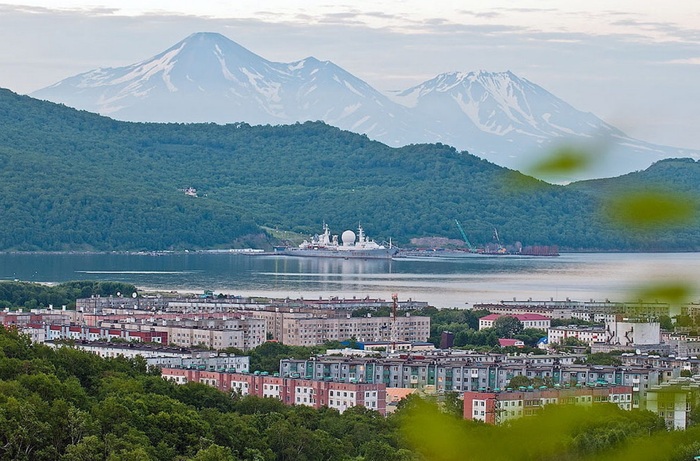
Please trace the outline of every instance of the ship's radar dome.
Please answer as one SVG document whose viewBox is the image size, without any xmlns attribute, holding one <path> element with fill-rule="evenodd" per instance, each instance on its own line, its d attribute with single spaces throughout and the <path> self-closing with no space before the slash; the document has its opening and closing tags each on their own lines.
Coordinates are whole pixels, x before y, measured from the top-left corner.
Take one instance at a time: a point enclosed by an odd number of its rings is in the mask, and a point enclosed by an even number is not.
<svg viewBox="0 0 700 461">
<path fill-rule="evenodd" d="M 350 245 L 354 245 L 356 237 L 355 233 L 351 230 L 347 230 L 343 232 L 341 237 L 343 245 L 347 246 Z"/>
</svg>

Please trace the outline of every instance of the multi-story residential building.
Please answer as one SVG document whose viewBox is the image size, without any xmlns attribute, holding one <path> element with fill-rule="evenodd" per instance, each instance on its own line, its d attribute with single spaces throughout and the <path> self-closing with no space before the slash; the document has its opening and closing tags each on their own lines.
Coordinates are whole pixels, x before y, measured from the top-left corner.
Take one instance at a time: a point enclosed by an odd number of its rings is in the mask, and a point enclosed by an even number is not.
<svg viewBox="0 0 700 461">
<path fill-rule="evenodd" d="M 164 344 L 168 344 L 168 334 L 164 332 L 152 331 L 129 330 L 122 328 L 116 328 L 108 326 L 100 327 L 91 327 L 84 325 L 78 325 L 70 323 L 49 323 L 43 322 L 26 324 L 18 329 L 24 333 L 29 335 L 34 342 L 57 341 L 63 340 L 76 341 L 102 341 L 115 339 Z"/>
<path fill-rule="evenodd" d="M 161 310 L 166 308 L 168 304 L 168 298 L 160 296 L 132 296 L 132 293 L 126 293 L 121 296 L 93 296 L 89 298 L 82 298 L 76 299 L 76 307 L 75 311 L 86 313 L 113 312 L 116 310 Z"/>
<path fill-rule="evenodd" d="M 351 317 L 352 310 L 362 307 L 377 308 L 392 304 L 383 300 L 367 299 L 271 300 L 264 304 L 251 298 L 223 297 L 200 298 L 167 300 L 166 311 L 151 312 L 140 309 L 133 301 L 122 298 L 88 298 L 80 301 L 82 321 L 93 327 L 108 322 L 145 323 L 164 320 L 191 321 L 201 317 L 219 318 L 238 316 L 265 321 L 266 328 L 263 340 L 268 336 L 272 339 L 290 345 L 310 346 L 319 345 L 332 340 L 342 341 L 354 338 L 359 341 L 425 342 L 430 336 L 430 317 L 399 315 L 395 317 Z M 425 303 L 410 300 L 397 303 L 400 309 L 422 307 Z M 255 345 L 238 345 L 234 347 L 249 348 Z M 182 339 L 185 332 L 179 332 Z"/>
<path fill-rule="evenodd" d="M 232 347 L 244 350 L 248 350 L 258 346 L 266 341 L 265 322 L 257 319 L 237 318 L 239 319 L 163 320 L 155 323 L 126 321 L 120 322 L 102 321 L 96 326 L 79 325 L 68 323 L 29 323 L 17 328 L 30 335 L 35 342 L 66 340 L 81 341 L 94 341 L 118 339 L 163 344 L 171 344 L 182 347 L 193 347 L 198 346 L 218 350 Z"/>
<path fill-rule="evenodd" d="M 669 315 L 670 304 L 663 302 L 613 302 L 608 300 L 602 301 L 576 301 L 568 299 L 561 301 L 551 299 L 547 301 L 543 300 L 518 300 L 514 298 L 512 301 L 502 301 L 497 304 L 475 304 L 473 309 L 486 309 L 493 313 L 498 313 L 508 315 L 522 313 L 536 313 L 550 317 L 563 319 L 576 318 L 597 323 L 601 323 L 607 320 L 611 320 L 611 315 L 619 314 L 630 318 L 645 319 L 654 319 L 661 315 Z M 694 311 L 700 312 L 697 304 L 689 303 L 681 307 L 681 313 L 690 315 Z"/>
<path fill-rule="evenodd" d="M 561 404 L 593 405 L 597 403 L 614 403 L 624 410 L 632 410 L 632 388 L 628 386 L 611 386 L 571 388 L 554 388 L 522 390 L 491 392 L 464 392 L 464 418 L 498 425 L 513 419 L 536 414 L 546 405 Z"/>
<path fill-rule="evenodd" d="M 343 382 L 336 382 L 328 380 L 317 380 L 298 378 L 285 378 L 264 373 L 244 374 L 192 369 L 170 368 L 162 368 L 162 377 L 181 384 L 189 382 L 198 382 L 216 387 L 223 392 L 230 392 L 242 395 L 254 395 L 260 397 L 275 398 L 289 405 L 306 405 L 315 408 L 326 407 L 335 408 L 341 413 L 352 406 L 362 406 L 386 415 L 386 386 L 381 384 Z"/>
<path fill-rule="evenodd" d="M 475 304 L 472 310 L 488 310 L 491 314 L 510 315 L 537 314 L 552 319 L 568 320 L 572 318 L 572 309 L 567 307 L 558 307 L 542 305 L 516 305 L 500 303 L 501 304 Z"/>
<path fill-rule="evenodd" d="M 430 335 L 430 318 L 423 316 L 399 315 L 395 317 L 372 317 L 330 316 L 332 315 L 319 316 L 310 312 L 284 312 L 279 311 L 254 311 L 246 314 L 254 318 L 265 319 L 267 323 L 267 330 L 273 339 L 288 345 L 307 346 L 320 345 L 328 341 L 343 341 L 353 338 L 360 342 L 383 341 L 412 342 L 426 342 Z"/>
<path fill-rule="evenodd" d="M 211 351 L 194 351 L 187 349 L 147 344 L 108 342 L 94 341 L 96 342 L 76 342 L 72 344 L 64 343 L 46 342 L 48 346 L 53 348 L 68 347 L 89 352 L 104 358 L 110 358 L 123 357 L 128 359 L 143 358 L 148 368 L 169 368 L 173 367 L 214 371 L 224 371 L 244 373 L 249 372 L 249 356 L 238 356 L 226 354 L 221 354 Z"/>
<path fill-rule="evenodd" d="M 218 311 L 222 312 L 238 310 L 280 310 L 289 312 L 290 310 L 316 312 L 341 312 L 345 314 L 357 309 L 369 309 L 376 310 L 382 308 L 393 307 L 393 300 L 366 297 L 362 298 L 344 298 L 337 297 L 309 299 L 300 298 L 296 299 L 271 299 L 262 301 L 258 298 L 254 298 L 235 296 L 226 296 L 222 297 L 188 298 L 175 299 L 168 302 L 168 309 L 183 312 L 193 312 L 198 310 L 205 312 Z M 397 307 L 400 310 L 427 308 L 428 303 L 409 299 L 404 301 L 397 300 Z"/>
<path fill-rule="evenodd" d="M 280 362 L 280 375 L 313 379 L 349 380 L 358 382 L 381 383 L 393 388 L 410 388 L 439 393 L 450 391 L 462 392 L 471 391 L 493 391 L 507 388 L 512 378 L 522 376 L 551 385 L 567 386 L 612 384 L 632 387 L 632 403 L 635 408 L 642 407 L 647 390 L 652 386 L 678 375 L 678 369 L 637 366 L 595 366 L 573 363 L 573 357 L 559 356 L 536 356 L 514 357 L 497 354 L 474 354 L 469 356 L 441 357 L 437 355 L 430 355 L 380 358 L 358 357 L 317 357 L 307 360 L 285 359 Z"/>
<path fill-rule="evenodd" d="M 258 346 L 266 341 L 266 327 L 264 321 L 243 316 L 234 317 L 230 316 L 219 318 L 185 318 L 161 320 L 152 323 L 144 320 L 137 322 L 124 321 L 117 323 L 109 321 L 102 321 L 99 326 L 116 330 L 133 331 L 153 331 L 167 334 L 169 344 L 184 347 L 203 347 L 216 350 L 220 350 L 232 347 L 244 350 L 248 350 Z"/>
<path fill-rule="evenodd" d="M 571 312 L 571 319 L 577 319 L 597 324 L 603 324 L 606 322 L 614 320 L 617 314 L 611 311 L 587 310 L 575 310 Z"/>
<path fill-rule="evenodd" d="M 679 333 L 674 333 L 662 335 L 663 341 L 669 345 L 672 353 L 677 357 L 700 357 L 700 336 L 695 336 Z"/>
<path fill-rule="evenodd" d="M 539 314 L 516 314 L 507 316 L 514 317 L 520 321 L 525 329 L 537 329 L 546 330 L 550 328 L 551 320 L 550 318 Z M 490 314 L 479 319 L 479 330 L 487 328 L 492 328 L 495 321 L 503 315 L 497 314 Z"/>
<path fill-rule="evenodd" d="M 580 341 L 587 343 L 589 346 L 596 342 L 601 342 L 605 340 L 606 336 L 606 330 L 602 327 L 588 327 L 571 325 L 571 326 L 550 327 L 547 331 L 548 343 L 550 344 L 563 343 L 568 338 L 574 338 Z"/>
<path fill-rule="evenodd" d="M 700 379 L 688 378 L 678 378 L 673 380 L 651 388 L 647 394 L 647 400 L 646 409 L 658 414 L 665 421 L 667 428 L 675 430 L 682 430 L 686 429 L 691 421 L 690 415 L 700 402 Z"/>
</svg>

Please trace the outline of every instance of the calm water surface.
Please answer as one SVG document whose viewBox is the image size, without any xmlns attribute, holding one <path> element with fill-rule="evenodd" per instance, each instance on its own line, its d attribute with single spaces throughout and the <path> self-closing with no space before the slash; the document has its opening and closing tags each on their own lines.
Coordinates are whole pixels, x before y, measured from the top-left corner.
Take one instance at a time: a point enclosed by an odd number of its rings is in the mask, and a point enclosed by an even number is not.
<svg viewBox="0 0 700 461">
<path fill-rule="evenodd" d="M 53 283 L 74 280 L 104 280 L 128 282 L 144 289 L 174 290 L 199 292 L 206 290 L 235 294 L 311 298 L 335 296 L 344 297 L 378 297 L 389 299 L 392 293 L 398 293 L 400 299 L 413 298 L 440 307 L 463 307 L 480 302 L 492 302 L 514 298 L 523 299 L 626 300 L 632 290 L 656 282 L 681 281 L 700 289 L 700 253 L 662 254 L 564 254 L 558 257 L 483 257 L 404 259 L 373 261 L 199 253 L 156 255 L 130 254 L 0 254 L 0 279 Z"/>
</svg>

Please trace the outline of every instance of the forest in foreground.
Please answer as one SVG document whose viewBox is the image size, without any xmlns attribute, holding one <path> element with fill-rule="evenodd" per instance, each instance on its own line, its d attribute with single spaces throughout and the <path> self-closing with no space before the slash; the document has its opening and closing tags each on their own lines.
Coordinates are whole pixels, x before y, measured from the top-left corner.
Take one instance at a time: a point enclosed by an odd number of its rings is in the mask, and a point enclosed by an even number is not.
<svg viewBox="0 0 700 461">
<path fill-rule="evenodd" d="M 68 347 L 54 349 L 32 342 L 18 332 L 0 327 L 0 460 L 118 461 L 274 461 L 337 460 L 341 461 L 562 460 L 691 460 L 700 453 L 700 425 L 681 432 L 667 432 L 661 419 L 649 411 L 624 411 L 609 403 L 587 408 L 569 406 L 547 407 L 537 416 L 523 418 L 499 427 L 461 420 L 461 401 L 450 393 L 439 402 L 433 398 L 413 396 L 400 402 L 395 412 L 387 416 L 356 406 L 341 414 L 334 410 L 285 405 L 276 399 L 248 397 L 223 393 L 212 387 L 191 382 L 181 386 L 161 378 L 158 369 L 147 369 L 144 359 L 104 358 Z"/>
</svg>

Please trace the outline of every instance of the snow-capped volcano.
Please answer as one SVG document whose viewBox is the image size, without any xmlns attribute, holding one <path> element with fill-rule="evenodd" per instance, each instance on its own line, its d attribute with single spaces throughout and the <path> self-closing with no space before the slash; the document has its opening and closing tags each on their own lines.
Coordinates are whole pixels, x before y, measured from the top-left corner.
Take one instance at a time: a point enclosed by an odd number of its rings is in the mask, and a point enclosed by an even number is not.
<svg viewBox="0 0 700 461">
<path fill-rule="evenodd" d="M 483 71 L 465 73 L 461 72 L 445 73 L 414 87 L 396 94 L 395 100 L 426 114 L 437 109 L 441 110 L 450 105 L 480 131 L 499 136 L 506 136 L 513 132 L 536 138 L 547 139 L 554 137 L 584 134 L 593 130 L 624 135 L 619 131 L 592 115 L 580 112 L 542 88 L 509 72 L 494 73 Z M 442 123 L 449 122 L 439 112 L 433 114 Z M 458 126 L 464 126 L 463 121 L 459 121 Z"/>
<path fill-rule="evenodd" d="M 290 63 L 271 62 L 253 53 L 222 35 L 215 33 L 195 33 L 167 50 L 145 61 L 127 67 L 98 69 L 75 76 L 36 92 L 31 96 L 102 114 L 119 120 L 153 122 L 213 122 L 217 123 L 246 122 L 252 124 L 285 124 L 310 120 L 321 120 L 344 129 L 362 133 L 398 144 L 403 132 L 410 132 L 404 124 L 410 117 L 405 108 L 396 104 L 361 80 L 328 61 L 320 61 L 312 57 Z"/>
<path fill-rule="evenodd" d="M 445 73 L 411 88 L 386 95 L 329 61 L 320 61 L 312 57 L 289 63 L 270 62 L 217 33 L 195 33 L 167 50 L 143 62 L 120 68 L 101 68 L 71 77 L 30 95 L 126 121 L 279 124 L 320 120 L 343 129 L 363 134 L 392 146 L 426 142 L 441 142 L 480 156 L 506 167 L 521 169 L 557 145 L 574 145 L 588 149 L 610 150 L 607 162 L 598 163 L 598 169 L 572 179 L 617 175 L 648 167 L 653 162 L 667 157 L 692 156 L 700 159 L 699 153 L 645 143 L 631 138 L 592 114 L 579 111 L 539 86 L 509 72 L 457 72 Z"/>
<path fill-rule="evenodd" d="M 700 158 L 699 152 L 654 145 L 630 138 L 621 131 L 590 113 L 580 111 L 541 87 L 510 72 L 453 72 L 441 74 L 412 88 L 394 93 L 391 99 L 411 109 L 434 123 L 430 131 L 440 134 L 440 141 L 469 151 L 501 165 L 524 170 L 556 148 L 569 147 L 588 152 L 596 159 L 592 168 L 581 176 L 562 178 L 571 180 L 586 177 L 612 176 L 648 167 L 653 162 L 667 157 L 690 156 Z"/>
</svg>

